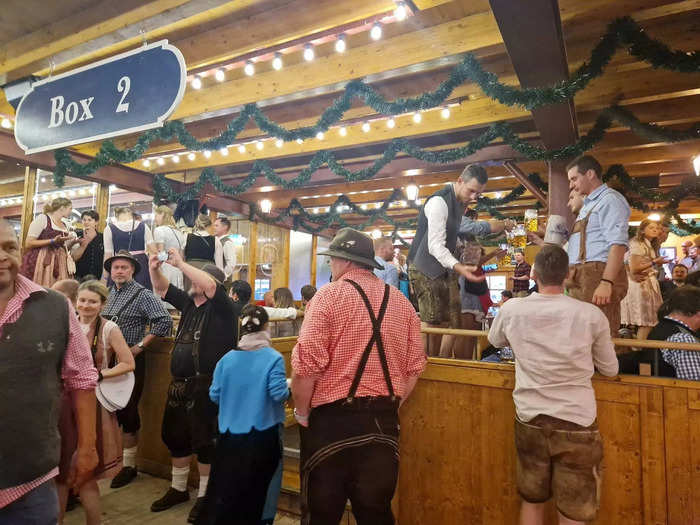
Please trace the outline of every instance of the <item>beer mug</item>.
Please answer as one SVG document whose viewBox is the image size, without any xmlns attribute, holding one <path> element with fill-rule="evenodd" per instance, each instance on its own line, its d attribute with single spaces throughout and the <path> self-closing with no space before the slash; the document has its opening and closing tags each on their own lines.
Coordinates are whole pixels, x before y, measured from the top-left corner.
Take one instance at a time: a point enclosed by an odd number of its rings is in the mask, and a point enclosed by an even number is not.
<svg viewBox="0 0 700 525">
<path fill-rule="evenodd" d="M 512 233 L 513 233 L 511 245 L 516 249 L 525 249 L 527 242 L 527 234 L 524 225 L 520 224 L 517 224 Z"/>
<path fill-rule="evenodd" d="M 525 229 L 530 232 L 537 232 L 538 228 L 538 214 L 536 209 L 529 209 L 525 210 L 524 219 L 525 225 Z"/>
</svg>

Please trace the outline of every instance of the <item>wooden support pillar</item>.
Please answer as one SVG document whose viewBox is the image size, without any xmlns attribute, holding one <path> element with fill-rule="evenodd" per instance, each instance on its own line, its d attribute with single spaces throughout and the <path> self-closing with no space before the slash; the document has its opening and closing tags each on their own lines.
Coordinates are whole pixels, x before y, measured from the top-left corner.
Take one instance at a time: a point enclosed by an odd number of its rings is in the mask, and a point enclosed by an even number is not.
<svg viewBox="0 0 700 525">
<path fill-rule="evenodd" d="M 569 184 L 566 169 L 566 163 L 563 161 L 549 161 L 548 205 L 549 215 L 559 215 L 565 217 L 567 225 L 571 228 L 575 219 L 567 206 L 569 193 Z"/>
<path fill-rule="evenodd" d="M 310 285 L 316 287 L 317 277 L 317 254 L 316 254 L 318 246 L 318 235 L 312 235 L 311 251 L 310 272 Z"/>
<path fill-rule="evenodd" d="M 25 176 L 23 192 L 23 198 L 21 212 L 20 246 L 23 247 L 26 240 L 28 229 L 33 219 L 34 213 L 34 199 L 36 192 L 37 168 L 27 166 L 25 169 Z"/>
<path fill-rule="evenodd" d="M 250 221 L 249 244 L 248 279 L 248 283 L 250 284 L 254 298 L 255 290 L 255 283 L 257 264 L 257 252 L 258 226 L 257 222 Z"/>
<path fill-rule="evenodd" d="M 103 183 L 97 184 L 96 193 L 96 211 L 99 215 L 99 221 L 97 227 L 98 231 L 103 231 L 106 227 L 108 219 L 110 202 L 110 193 L 109 184 Z"/>
<path fill-rule="evenodd" d="M 287 229 L 283 229 L 283 239 L 282 262 L 281 267 L 283 275 L 280 281 L 284 287 L 289 287 L 290 265 L 290 250 L 291 234 L 291 230 Z"/>
</svg>

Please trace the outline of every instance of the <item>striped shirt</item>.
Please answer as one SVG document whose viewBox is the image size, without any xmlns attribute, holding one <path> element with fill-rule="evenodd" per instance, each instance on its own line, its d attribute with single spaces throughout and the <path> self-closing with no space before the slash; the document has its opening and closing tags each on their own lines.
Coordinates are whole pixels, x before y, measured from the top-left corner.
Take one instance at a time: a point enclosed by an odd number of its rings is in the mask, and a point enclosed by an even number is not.
<svg viewBox="0 0 700 525">
<path fill-rule="evenodd" d="M 88 342 L 83 334 L 77 317 L 69 301 L 69 337 L 62 368 L 62 376 L 64 388 L 69 391 L 82 390 L 93 390 L 96 386 L 98 375 L 96 371 Z M 5 310 L 0 316 L 0 336 L 5 325 L 15 323 L 22 314 L 25 300 L 33 293 L 46 290 L 25 277 L 18 274 L 15 279 L 15 293 L 9 301 Z M 0 508 L 4 507 L 56 476 L 58 472 L 58 466 L 46 474 L 30 482 L 18 486 L 0 490 Z M 17 451 L 21 461 L 22 451 Z"/>
<path fill-rule="evenodd" d="M 119 327 L 127 343 L 130 347 L 135 345 L 143 339 L 146 334 L 146 328 L 150 323 L 150 334 L 162 337 L 170 336 L 172 331 L 172 319 L 160 300 L 152 292 L 132 279 L 119 288 L 115 285 L 111 288 L 109 296 L 102 312 L 104 318 L 113 320 Z"/>
</svg>

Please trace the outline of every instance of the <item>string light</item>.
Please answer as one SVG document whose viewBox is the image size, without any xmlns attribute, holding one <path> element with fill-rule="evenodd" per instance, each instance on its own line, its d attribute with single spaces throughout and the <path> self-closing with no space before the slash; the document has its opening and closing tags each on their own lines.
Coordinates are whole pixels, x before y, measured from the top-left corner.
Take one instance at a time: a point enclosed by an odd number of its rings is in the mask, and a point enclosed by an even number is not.
<svg viewBox="0 0 700 525">
<path fill-rule="evenodd" d="M 693 165 L 696 176 L 700 176 L 700 155 L 697 155 L 693 160 Z"/>
<path fill-rule="evenodd" d="M 143 166 L 147 168 L 150 167 L 151 163 L 149 159 L 145 159 L 142 164 L 143 164 Z M 45 179 L 43 178 L 42 182 L 45 182 Z"/>
<path fill-rule="evenodd" d="M 256 141 L 256 146 L 257 150 L 263 150 L 264 146 L 263 142 L 261 141 Z"/>
<path fill-rule="evenodd" d="M 413 122 L 416 123 L 420 123 L 422 120 L 422 116 L 420 112 L 415 112 L 412 117 Z"/>
<path fill-rule="evenodd" d="M 651 221 L 657 222 L 661 220 L 661 218 L 660 214 L 656 213 L 653 213 L 648 216 L 648 219 Z"/>
<path fill-rule="evenodd" d="M 283 147 L 283 143 L 282 139 L 277 139 L 275 142 L 275 144 L 277 148 L 281 148 Z"/>
<path fill-rule="evenodd" d="M 225 79 L 225 70 L 222 68 L 220 68 L 216 70 L 215 75 L 215 79 L 220 82 L 223 82 Z"/>
<path fill-rule="evenodd" d="M 389 129 L 393 129 L 395 126 L 395 122 L 394 118 L 389 118 L 386 123 L 386 124 Z"/>
<path fill-rule="evenodd" d="M 203 153 L 204 157 L 208 159 L 211 157 L 211 151 L 207 150 L 204 150 Z"/>
<path fill-rule="evenodd" d="M 243 154 L 247 151 L 246 150 L 245 146 L 241 144 L 241 145 L 238 146 L 238 149 L 239 153 Z"/>
<path fill-rule="evenodd" d="M 200 75 L 196 75 L 193 79 L 191 83 L 192 88 L 197 90 L 202 88 L 202 81 Z"/>
<path fill-rule="evenodd" d="M 341 53 L 345 52 L 347 46 L 346 45 L 346 37 L 344 33 L 339 34 L 335 43 L 335 48 L 336 52 Z"/>
<path fill-rule="evenodd" d="M 371 237 L 374 239 L 378 239 L 382 237 L 382 233 L 381 230 L 377 229 L 374 229 L 371 234 Z"/>
<path fill-rule="evenodd" d="M 248 76 L 253 76 L 255 72 L 255 68 L 253 63 L 252 60 L 247 60 L 244 67 L 244 73 Z"/>
<path fill-rule="evenodd" d="M 179 155 L 176 154 L 172 156 L 172 159 L 173 163 L 179 163 L 180 161 Z"/>
<path fill-rule="evenodd" d="M 345 137 L 347 134 L 347 129 L 343 126 L 342 125 L 339 129 L 339 132 L 340 136 Z"/>
<path fill-rule="evenodd" d="M 362 131 L 366 133 L 370 131 L 370 126 L 369 122 L 364 122 L 362 125 Z"/>
<path fill-rule="evenodd" d="M 408 13 L 406 4 L 402 1 L 398 1 L 400 2 L 397 2 L 396 7 L 394 11 L 394 16 L 398 21 L 402 21 L 406 19 Z"/>
<path fill-rule="evenodd" d="M 156 161 L 159 166 L 163 166 L 165 164 L 165 160 L 161 157 L 159 157 Z"/>
<path fill-rule="evenodd" d="M 272 61 L 272 68 L 278 71 L 282 69 L 283 65 L 282 56 L 280 52 L 276 52 Z"/>
<path fill-rule="evenodd" d="M 313 60 L 315 56 L 315 53 L 313 47 L 311 43 L 307 43 L 304 47 L 303 57 L 307 62 Z"/>
<path fill-rule="evenodd" d="M 319 131 L 316 135 L 316 139 L 321 140 L 325 139 L 324 138 L 324 133 L 321 131 Z"/>
<path fill-rule="evenodd" d="M 227 156 L 229 152 L 227 147 L 224 147 L 220 149 L 220 154 L 223 156 Z"/>
<path fill-rule="evenodd" d="M 192 152 L 191 151 L 188 155 L 188 160 L 193 161 L 195 160 L 196 156 L 196 154 Z"/>
<path fill-rule="evenodd" d="M 450 109 L 447 107 L 446 107 L 441 110 L 441 117 L 444 119 L 448 119 L 450 116 Z"/>
<path fill-rule="evenodd" d="M 379 22 L 375 22 L 370 31 L 370 37 L 375 41 L 380 39 L 382 35 L 382 27 L 380 23 Z"/>
<path fill-rule="evenodd" d="M 262 212 L 267 214 L 271 212 L 272 206 L 272 202 L 268 199 L 264 199 L 260 201 L 260 208 Z"/>
<path fill-rule="evenodd" d="M 296 139 L 296 143 L 300 145 L 304 142 L 303 141 L 301 138 L 297 138 L 299 139 Z"/>
<path fill-rule="evenodd" d="M 5 119 L 4 117 L 0 123 L 0 124 L 3 128 L 8 129 L 12 127 L 12 123 L 11 120 L 5 117 Z"/>
<path fill-rule="evenodd" d="M 367 204 L 361 204 L 361 206 L 360 206 L 362 210 L 366 210 L 367 208 Z"/>
</svg>

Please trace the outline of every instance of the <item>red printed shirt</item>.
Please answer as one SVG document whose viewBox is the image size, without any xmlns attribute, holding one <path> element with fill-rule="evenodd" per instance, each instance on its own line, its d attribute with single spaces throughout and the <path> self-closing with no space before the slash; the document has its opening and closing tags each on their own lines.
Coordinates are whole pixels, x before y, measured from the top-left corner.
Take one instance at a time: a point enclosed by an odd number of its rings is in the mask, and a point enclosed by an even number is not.
<svg viewBox="0 0 700 525">
<path fill-rule="evenodd" d="M 320 288 L 307 306 L 306 314 L 297 343 L 292 352 L 292 366 L 297 376 L 317 378 L 311 402 L 312 407 L 330 403 L 347 396 L 356 373 L 361 356 L 372 335 L 372 324 L 364 303 L 357 290 L 344 280 L 351 279 L 361 286 L 367 295 L 375 315 L 378 316 L 384 292 L 384 283 L 369 270 L 354 269 L 346 273 L 339 281 L 330 283 Z M 390 286 L 390 294 L 385 316 L 381 324 L 381 333 L 392 383 L 396 396 L 404 397 L 406 378 L 420 375 L 425 368 L 427 359 L 422 346 L 419 319 L 411 304 L 398 289 Z M 372 350 L 355 397 L 389 395 L 375 343 Z"/>
<path fill-rule="evenodd" d="M 97 383 L 98 374 L 94 366 L 93 360 L 88 342 L 81 329 L 78 319 L 70 302 L 68 302 L 69 308 L 69 336 L 62 369 L 62 376 L 64 388 L 70 391 L 77 390 L 93 390 Z M 0 338 L 4 325 L 16 322 L 23 311 L 24 302 L 30 294 L 39 291 L 46 290 L 25 277 L 18 274 L 15 281 L 15 294 L 9 301 L 5 310 L 0 317 Z M 59 474 L 57 467 L 45 475 L 22 485 L 0 490 L 0 508 L 3 508 L 32 490 Z M 17 451 L 18 455 L 22 455 L 23 451 Z"/>
</svg>

